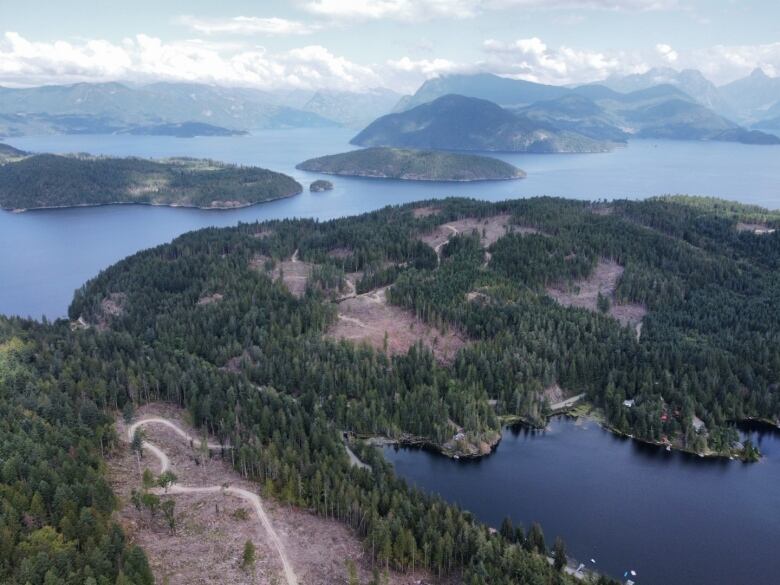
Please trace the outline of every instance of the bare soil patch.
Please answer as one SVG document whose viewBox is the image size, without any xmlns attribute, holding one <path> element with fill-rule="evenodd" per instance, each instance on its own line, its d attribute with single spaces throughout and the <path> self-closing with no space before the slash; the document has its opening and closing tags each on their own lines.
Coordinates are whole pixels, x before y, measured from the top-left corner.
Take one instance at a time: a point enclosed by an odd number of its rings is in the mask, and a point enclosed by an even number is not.
<svg viewBox="0 0 780 585">
<path fill-rule="evenodd" d="M 544 389 L 543 393 L 543 397 L 551 404 L 557 403 L 561 401 L 565 398 L 565 394 L 563 390 L 557 383 L 551 385 Z"/>
<path fill-rule="evenodd" d="M 260 255 L 256 256 L 251 262 L 251 266 L 256 269 L 269 275 L 273 280 L 277 280 L 281 278 L 287 289 L 295 296 L 299 298 L 303 297 L 306 289 L 306 284 L 312 272 L 314 264 L 297 260 L 297 250 L 291 259 L 280 262 L 276 262 L 274 268 L 270 272 L 266 271 L 265 264 L 270 258 Z"/>
<path fill-rule="evenodd" d="M 413 212 L 414 218 L 421 218 L 428 217 L 435 214 L 440 212 L 442 208 L 431 206 L 426 206 L 424 207 L 420 207 L 414 208 Z"/>
<path fill-rule="evenodd" d="M 764 224 L 738 222 L 735 229 L 739 232 L 743 232 L 747 231 L 759 235 L 764 235 L 774 233 L 775 230 L 771 228 Z"/>
<path fill-rule="evenodd" d="M 330 250 L 327 252 L 327 256 L 336 259 L 344 259 L 350 257 L 353 253 L 351 249 L 344 247 L 339 247 Z"/>
<path fill-rule="evenodd" d="M 591 212 L 596 215 L 605 216 L 612 215 L 614 212 L 614 207 L 610 205 L 602 204 L 596 204 L 591 207 Z"/>
<path fill-rule="evenodd" d="M 256 238 L 261 239 L 269 237 L 274 234 L 273 230 L 271 230 L 266 228 L 262 228 L 251 235 Z"/>
<path fill-rule="evenodd" d="M 489 300 L 489 296 L 483 292 L 479 291 L 480 290 L 476 290 L 470 292 L 466 294 L 466 300 L 470 302 L 474 301 L 477 302 L 484 302 Z"/>
<path fill-rule="evenodd" d="M 438 226 L 433 232 L 423 235 L 420 239 L 431 247 L 439 254 L 442 247 L 453 236 L 459 234 L 469 235 L 476 231 L 479 236 L 482 247 L 487 248 L 507 233 L 536 234 L 540 233 L 536 228 L 510 224 L 511 216 L 507 214 L 503 214 L 486 218 L 467 218 L 454 221 Z"/>
<path fill-rule="evenodd" d="M 636 325 L 641 322 L 647 311 L 644 306 L 636 304 L 616 304 L 614 294 L 617 284 L 624 271 L 623 267 L 612 260 L 600 259 L 593 272 L 588 278 L 577 281 L 569 285 L 554 286 L 547 289 L 547 293 L 559 303 L 567 307 L 572 306 L 597 311 L 597 302 L 599 294 L 610 299 L 609 315 L 624 325 Z"/>
<path fill-rule="evenodd" d="M 214 293 L 210 295 L 204 295 L 197 301 L 197 305 L 207 305 L 221 301 L 225 297 L 219 293 Z"/>
<path fill-rule="evenodd" d="M 269 544 L 265 532 L 247 503 L 240 499 L 219 493 L 166 495 L 176 502 L 176 532 L 172 535 L 161 514 L 153 520 L 147 511 L 138 512 L 130 501 L 131 488 L 140 489 L 141 482 L 137 458 L 126 445 L 124 423 L 118 419 L 116 432 L 123 438 L 122 447 L 108 460 L 110 480 L 120 501 L 118 517 L 130 540 L 144 548 L 157 583 L 163 583 L 166 577 L 171 585 L 214 585 L 227 583 L 244 585 L 267 585 L 284 582 L 278 555 Z M 301 585 L 328 585 L 346 583 L 346 560 L 351 559 L 356 563 L 363 583 L 370 579 L 371 566 L 359 540 L 348 527 L 336 521 L 322 518 L 305 511 L 264 499 L 263 504 L 290 558 Z M 182 485 L 228 485 L 258 492 L 258 484 L 242 479 L 218 453 L 206 454 L 191 447 L 171 429 L 162 425 L 148 425 L 143 429 L 148 439 L 169 455 L 173 471 Z M 193 436 L 201 436 L 185 422 L 182 410 L 167 404 L 153 404 L 140 408 L 137 417 L 162 416 L 174 421 Z M 257 557 L 254 573 L 241 570 L 240 563 L 244 543 L 250 539 L 256 547 Z M 425 575 L 390 573 L 389 585 L 408 585 L 431 582 Z M 148 453 L 140 462 L 154 472 L 158 472 L 158 461 Z"/>
<path fill-rule="evenodd" d="M 276 281 L 281 278 L 284 284 L 293 295 L 299 298 L 303 297 L 306 289 L 307 282 L 312 272 L 314 264 L 295 260 L 288 260 L 277 264 L 273 272 L 273 277 Z"/>
<path fill-rule="evenodd" d="M 376 291 L 344 300 L 338 304 L 338 320 L 327 333 L 328 338 L 343 339 L 358 343 L 366 343 L 377 350 L 385 351 L 385 337 L 387 341 L 387 353 L 391 355 L 404 354 L 417 342 L 421 342 L 432 350 L 438 361 L 447 363 L 453 360 L 456 352 L 466 344 L 465 337 L 451 327 L 446 333 L 426 324 L 409 311 L 389 304 L 386 297 L 386 287 Z"/>
<path fill-rule="evenodd" d="M 124 310 L 124 306 L 126 299 L 126 295 L 123 293 L 111 293 L 109 296 L 101 301 L 101 309 L 103 314 L 107 317 L 113 317 L 121 315 Z"/>
<path fill-rule="evenodd" d="M 127 298 L 126 293 L 118 292 L 108 294 L 110 295 L 103 299 L 100 304 L 100 309 L 96 317 L 96 327 L 102 331 L 108 329 L 113 318 L 120 316 L 124 313 Z M 80 318 L 80 321 L 85 321 Z"/>
</svg>

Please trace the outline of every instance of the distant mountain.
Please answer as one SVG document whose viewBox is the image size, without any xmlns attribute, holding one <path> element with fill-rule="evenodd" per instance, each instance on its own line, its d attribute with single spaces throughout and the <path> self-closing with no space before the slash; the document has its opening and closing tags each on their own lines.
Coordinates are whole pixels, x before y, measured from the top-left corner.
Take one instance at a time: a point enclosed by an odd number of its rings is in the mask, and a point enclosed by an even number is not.
<svg viewBox="0 0 780 585">
<path fill-rule="evenodd" d="M 407 110 L 445 95 L 454 94 L 487 100 L 504 107 L 517 107 L 527 105 L 544 100 L 552 100 L 571 92 L 567 87 L 540 84 L 522 80 L 510 79 L 487 73 L 479 74 L 464 74 L 443 76 L 424 82 L 414 95 L 403 98 L 397 105 L 394 111 L 399 112 Z"/>
<path fill-rule="evenodd" d="M 555 100 L 540 102 L 515 111 L 556 128 L 577 132 L 594 139 L 617 141 L 624 141 L 630 137 L 684 140 L 709 140 L 738 142 L 752 144 L 774 144 L 777 140 L 774 136 L 747 130 L 701 105 L 677 87 L 670 85 L 659 85 L 624 94 L 599 86 L 587 86 L 575 89 L 574 93 Z"/>
<path fill-rule="evenodd" d="M 186 138 L 200 136 L 229 136 L 244 135 L 248 132 L 239 130 L 233 130 L 209 124 L 196 122 L 185 122 L 181 123 L 174 123 L 132 127 L 119 133 L 138 135 L 165 136 L 182 137 Z"/>
<path fill-rule="evenodd" d="M 98 116 L 77 114 L 71 115 L 52 115 L 41 113 L 0 114 L 0 136 L 10 137 L 28 135 L 57 134 L 112 134 L 122 130 L 127 127 L 114 119 Z"/>
<path fill-rule="evenodd" d="M 235 130 L 336 125 L 332 122 L 315 113 L 279 105 L 273 95 L 258 90 L 183 83 L 158 83 L 136 87 L 115 83 L 90 84 L 80 83 L 75 85 L 47 86 L 21 89 L 0 87 L 0 132 L 9 135 L 26 133 L 30 130 L 54 132 L 74 132 L 93 131 L 101 133 L 114 132 L 137 126 L 198 122 Z"/>
<path fill-rule="evenodd" d="M 660 85 L 636 91 L 625 95 L 620 100 L 604 100 L 599 103 L 623 120 L 624 127 L 631 133 L 638 137 L 689 140 L 711 140 L 728 130 L 738 129 L 738 125 L 724 118 L 698 103 L 675 86 L 667 85 Z"/>
<path fill-rule="evenodd" d="M 27 155 L 27 153 L 21 150 L 15 148 L 9 145 L 0 143 L 0 162 L 4 162 L 6 161 L 23 157 Z"/>
<path fill-rule="evenodd" d="M 698 70 L 688 69 L 680 71 L 670 68 L 653 68 L 644 73 L 621 76 L 612 76 L 599 84 L 621 93 L 629 93 L 650 88 L 659 85 L 670 85 L 677 88 L 700 104 L 722 115 L 731 116 L 735 114 L 716 86 L 711 82 Z"/>
<path fill-rule="evenodd" d="M 525 177 L 525 173 L 512 165 L 491 157 L 436 151 L 375 147 L 307 160 L 295 167 L 304 170 L 339 175 L 419 181 L 450 181 L 455 182 L 516 179 Z"/>
<path fill-rule="evenodd" d="M 780 116 L 776 116 L 774 117 L 770 117 L 759 121 L 753 124 L 752 128 L 758 130 L 768 130 L 773 132 L 777 132 L 780 128 Z"/>
<path fill-rule="evenodd" d="M 352 140 L 353 144 L 365 146 L 389 146 L 411 148 L 473 151 L 537 152 L 553 153 L 596 152 L 608 151 L 611 147 L 608 143 L 597 141 L 577 133 L 556 129 L 522 115 L 515 115 L 490 101 L 457 95 L 447 95 L 404 112 L 384 116 L 375 121 L 362 131 Z"/>
<path fill-rule="evenodd" d="M 748 76 L 732 82 L 721 87 L 720 91 L 731 107 L 740 112 L 743 118 L 754 122 L 761 119 L 773 117 L 773 108 L 777 108 L 777 115 L 780 115 L 780 77 L 768 77 L 761 68 L 757 68 Z"/>
<path fill-rule="evenodd" d="M 630 137 L 630 133 L 623 128 L 619 117 L 609 113 L 605 108 L 599 105 L 593 100 L 583 96 L 574 94 L 570 94 L 553 100 L 543 101 L 514 111 L 546 125 L 578 133 L 593 139 L 616 142 L 624 142 Z"/>
<path fill-rule="evenodd" d="M 300 109 L 314 113 L 348 127 L 361 128 L 378 117 L 391 112 L 402 95 L 391 90 L 383 88 L 377 88 L 364 92 L 345 92 L 329 90 L 317 91 Z"/>
</svg>

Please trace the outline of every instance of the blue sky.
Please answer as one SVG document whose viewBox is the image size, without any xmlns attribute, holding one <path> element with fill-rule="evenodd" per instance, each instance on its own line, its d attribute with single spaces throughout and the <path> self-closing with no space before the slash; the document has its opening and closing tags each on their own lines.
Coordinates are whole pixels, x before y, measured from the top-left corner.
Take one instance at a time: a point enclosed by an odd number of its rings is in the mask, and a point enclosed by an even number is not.
<svg viewBox="0 0 780 585">
<path fill-rule="evenodd" d="M 196 81 L 264 88 L 339 89 L 359 90 L 384 85 L 400 91 L 410 91 L 427 78 L 447 73 L 486 70 L 509 76 L 559 84 L 595 81 L 610 75 L 641 72 L 652 66 L 695 67 L 719 84 L 747 74 L 755 67 L 762 67 L 769 75 L 780 75 L 780 3 L 775 0 L 348 0 L 236 1 L 172 0 L 120 2 L 87 0 L 0 2 L 0 84 L 13 85 L 119 80 L 143 82 L 162 79 Z"/>
</svg>

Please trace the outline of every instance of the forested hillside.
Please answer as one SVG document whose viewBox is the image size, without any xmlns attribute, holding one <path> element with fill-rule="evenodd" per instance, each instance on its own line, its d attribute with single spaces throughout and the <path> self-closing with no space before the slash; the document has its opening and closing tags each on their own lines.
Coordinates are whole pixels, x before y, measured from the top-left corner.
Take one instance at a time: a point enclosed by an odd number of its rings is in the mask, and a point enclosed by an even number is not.
<svg viewBox="0 0 780 585">
<path fill-rule="evenodd" d="M 287 175 L 256 167 L 242 167 L 205 160 L 191 159 L 174 159 L 159 161 L 136 158 L 119 158 L 41 154 L 0 165 L 0 207 L 7 209 L 26 209 L 119 203 L 138 203 L 219 209 L 244 206 L 301 193 L 302 186 Z"/>
<path fill-rule="evenodd" d="M 143 551 L 128 545 L 121 528 L 112 521 L 115 498 L 103 474 L 102 456 L 112 449 L 116 441 L 112 416 L 106 411 L 105 392 L 107 378 L 95 378 L 95 364 L 86 359 L 80 362 L 75 359 L 81 355 L 80 340 L 66 340 L 49 326 L 0 319 L 0 507 L 0 582 L 10 585 L 42 584 L 49 585 L 153 585 L 153 578 Z"/>
<path fill-rule="evenodd" d="M 564 584 L 573 582 L 538 553 L 547 551 L 537 525 L 526 534 L 520 529 L 504 537 L 492 534 L 464 511 L 408 487 L 374 449 L 365 446 L 358 452 L 371 467 L 370 471 L 351 467 L 338 430 L 316 395 L 300 396 L 254 384 L 247 376 L 218 368 L 203 358 L 164 342 L 99 328 L 72 328 L 66 321 L 45 325 L 0 319 L 0 386 L 3 408 L 0 412 L 0 453 L 3 463 L 0 485 L 4 506 L 0 521 L 0 577 L 11 585 L 101 584 L 144 585 L 153 583 L 143 551 L 127 547 L 121 529 L 109 522 L 114 499 L 101 471 L 100 455 L 107 455 L 117 442 L 110 414 L 150 401 L 165 400 L 188 408 L 195 423 L 232 442 L 231 461 L 239 472 L 259 482 L 263 495 L 345 522 L 364 540 L 365 550 L 380 570 L 428 569 L 434 576 L 459 576 L 468 584 L 500 583 Z"/>
<path fill-rule="evenodd" d="M 17 512 L 2 515 L 5 574 L 11 583 L 26 583 L 38 532 L 49 525 L 67 542 L 71 535 L 95 534 L 101 544 L 111 495 L 96 495 L 102 485 L 96 460 L 113 442 L 107 415 L 127 405 L 165 399 L 187 408 L 196 424 L 235 447 L 229 453 L 236 470 L 261 483 L 264 494 L 348 523 L 364 540 L 366 553 L 380 565 L 401 570 L 424 566 L 435 575 L 461 575 L 465 584 L 567 583 L 569 578 L 533 552 L 542 550 L 538 529 L 492 534 L 469 515 L 398 481 L 374 448 L 355 445 L 371 469 L 352 468 L 342 445 L 341 432 L 422 441 L 453 453 L 495 437 L 504 415 L 543 424 L 555 385 L 569 395 L 582 393 L 604 416 L 607 425 L 646 440 L 667 442 L 692 452 L 753 455 L 749 447 L 741 450 L 731 423 L 751 416 L 776 421 L 780 415 L 780 216 L 777 213 L 709 199 L 669 198 L 635 202 L 589 203 L 548 198 L 492 203 L 453 199 L 395 207 L 335 221 L 290 220 L 200 230 L 117 263 L 79 290 L 69 312 L 74 324 L 3 323 L 2 492 Z M 343 308 L 357 299 L 406 319 L 400 329 L 419 335 L 421 322 L 441 336 L 411 345 L 407 353 L 385 351 L 396 343 L 386 335 L 383 348 L 338 340 L 333 327 L 349 318 L 359 323 L 377 313 L 350 317 Z M 112 583 L 120 569 L 143 584 L 144 563 L 139 552 L 116 553 L 93 574 Z M 76 494 L 78 522 L 92 523 L 89 531 L 74 528 L 58 510 L 58 486 L 90 480 Z M 103 557 L 84 548 L 87 536 L 75 536 L 73 566 Z M 442 358 L 437 345 L 456 332 L 462 344 L 452 359 Z M 308 266 L 307 285 L 295 294 L 287 287 Z M 57 466 L 81 465 L 78 473 L 56 482 Z M 613 288 L 593 288 L 593 276 L 606 274 Z M 590 289 L 594 306 L 578 305 Z M 52 583 L 85 583 L 77 576 Z M 63 455 L 50 455 L 44 450 L 56 445 Z"/>
<path fill-rule="evenodd" d="M 123 299 L 121 314 L 111 319 L 111 327 L 195 355 L 221 367 L 237 366 L 254 383 L 272 386 L 322 410 L 338 427 L 366 435 L 415 436 L 440 445 L 453 437 L 452 422 L 463 428 L 467 440 L 477 445 L 496 433 L 501 415 L 516 415 L 534 421 L 543 420 L 546 408 L 545 389 L 556 384 L 572 395 L 583 392 L 604 411 L 608 424 L 624 432 L 693 451 L 730 453 L 736 436 L 729 422 L 746 417 L 778 418 L 780 401 L 780 310 L 780 250 L 776 214 L 701 200 L 667 199 L 600 205 L 544 198 L 494 204 L 452 199 L 417 217 L 411 208 L 391 208 L 363 216 L 330 222 L 286 221 L 221 230 L 206 230 L 183 236 L 170 245 L 138 254 L 100 275 L 76 296 L 70 316 L 105 321 L 105 300 L 110 293 Z M 341 316 L 315 279 L 342 286 L 345 273 L 359 272 L 358 293 L 389 284 L 388 300 L 442 331 L 459 330 L 467 341 L 450 365 L 438 363 L 422 345 L 389 359 L 381 352 L 322 337 Z M 488 263 L 478 229 L 462 231 L 436 252 L 419 239 L 441 225 L 465 217 L 486 219 L 502 214 L 511 218 L 504 235 L 490 245 Z M 606 258 L 623 271 L 611 291 L 599 295 L 599 311 L 562 306 L 551 298 L 550 287 L 576 293 Z M 297 248 L 301 259 L 320 266 L 300 300 L 256 266 L 261 262 L 269 266 L 291 257 Z M 641 336 L 609 315 L 610 305 L 642 307 Z M 221 294 L 220 302 L 198 306 L 200 296 Z M 704 422 L 705 429 L 695 430 L 694 417 Z"/>
</svg>

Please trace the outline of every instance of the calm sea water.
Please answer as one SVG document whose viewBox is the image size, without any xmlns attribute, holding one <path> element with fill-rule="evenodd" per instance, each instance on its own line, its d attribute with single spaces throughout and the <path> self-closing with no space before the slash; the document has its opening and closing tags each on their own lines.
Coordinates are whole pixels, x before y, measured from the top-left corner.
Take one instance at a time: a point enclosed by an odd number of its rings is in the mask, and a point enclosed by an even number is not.
<svg viewBox="0 0 780 585">
<path fill-rule="evenodd" d="M 494 526 L 507 514 L 526 525 L 541 520 L 549 539 L 561 534 L 575 558 L 596 559 L 596 567 L 618 576 L 628 569 L 639 571 L 638 584 L 777 584 L 780 577 L 780 438 L 772 434 L 759 439 L 766 457 L 760 464 L 711 463 L 645 448 L 615 438 L 592 425 L 580 426 L 558 419 L 545 434 L 507 431 L 496 454 L 478 463 L 457 463 L 420 451 L 386 451 L 400 475 L 469 509 Z M 335 177 L 332 192 L 298 196 L 245 209 L 221 212 L 129 206 L 44 211 L 16 214 L 0 212 L 0 313 L 53 318 L 64 316 L 74 290 L 99 271 L 126 256 L 197 228 L 284 217 L 334 218 L 426 198 L 462 195 L 493 200 L 549 194 L 582 199 L 637 198 L 669 193 L 712 195 L 780 209 L 780 147 L 755 147 L 731 144 L 638 141 L 607 155 L 500 155 L 529 173 L 524 181 L 468 184 L 416 183 Z M 112 155 L 207 157 L 242 164 L 254 164 L 285 172 L 307 185 L 319 175 L 294 170 L 295 164 L 311 157 L 348 150 L 351 132 L 339 129 L 270 131 L 243 137 L 186 139 L 125 136 L 54 136 L 21 138 L 8 141 L 19 148 L 42 152 L 87 152 Z"/>
<path fill-rule="evenodd" d="M 777 585 L 780 581 L 780 432 L 750 433 L 766 457 L 759 463 L 749 464 L 725 460 L 705 460 L 614 436 L 594 423 L 578 424 L 569 419 L 556 418 L 545 432 L 517 429 L 506 429 L 496 453 L 476 462 L 453 461 L 424 450 L 385 448 L 385 456 L 392 462 L 398 474 L 418 486 L 472 511 L 478 518 L 497 528 L 506 515 L 528 528 L 533 521 L 540 521 L 550 547 L 556 535 L 565 538 L 569 554 L 589 567 L 621 579 L 626 571 L 635 570 L 637 585 Z"/>
<path fill-rule="evenodd" d="M 780 208 L 780 147 L 762 147 L 733 144 L 638 141 L 611 153 L 588 155 L 499 155 L 528 172 L 528 178 L 521 181 L 463 184 L 421 183 L 334 177 L 335 190 L 319 194 L 304 193 L 296 197 L 244 209 L 221 212 L 128 206 L 44 211 L 15 214 L 0 212 L 0 313 L 39 317 L 57 317 L 65 315 L 74 290 L 103 268 L 136 251 L 168 241 L 187 231 L 208 226 L 227 226 L 246 221 L 295 216 L 328 219 L 426 198 L 449 196 L 468 196 L 491 200 L 544 195 L 589 199 L 625 197 L 638 198 L 669 193 L 706 194 Z M 205 157 L 241 164 L 255 164 L 290 174 L 306 185 L 320 175 L 295 170 L 295 164 L 314 156 L 348 150 L 352 131 L 342 129 L 309 129 L 262 132 L 242 137 L 175 138 L 132 136 L 50 136 L 17 138 L 8 141 L 21 149 L 40 152 L 86 152 L 110 155 L 132 155 L 148 157 L 184 156 Z"/>
</svg>

